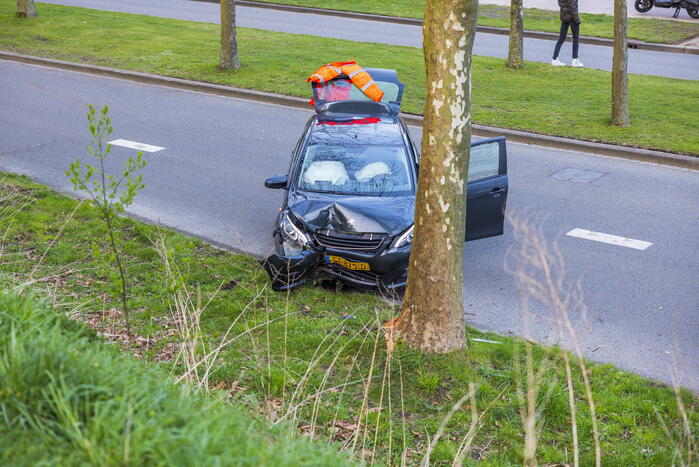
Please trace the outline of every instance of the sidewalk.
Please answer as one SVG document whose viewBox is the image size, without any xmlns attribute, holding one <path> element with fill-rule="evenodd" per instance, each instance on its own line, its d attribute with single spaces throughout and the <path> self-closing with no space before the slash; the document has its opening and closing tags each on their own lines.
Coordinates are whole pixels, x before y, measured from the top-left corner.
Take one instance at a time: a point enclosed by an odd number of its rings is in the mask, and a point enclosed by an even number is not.
<svg viewBox="0 0 699 467">
<path fill-rule="evenodd" d="M 683 43 L 678 45 L 683 47 L 694 48 L 699 49 L 699 37 L 695 37 L 695 38 Z"/>
<path fill-rule="evenodd" d="M 580 13 L 606 14 L 614 16 L 614 7 L 613 0 L 580 0 L 578 6 Z M 640 13 L 635 10 L 634 5 L 634 0 L 627 0 L 627 17 L 652 18 L 671 19 L 675 9 L 663 8 L 652 8 L 648 13 Z M 559 8 L 557 0 L 523 0 L 524 8 L 535 8 L 549 10 L 559 10 Z M 687 14 L 686 10 L 683 9 L 676 21 L 699 22 L 699 20 L 693 19 Z M 510 0 L 488 0 L 484 3 L 505 6 L 510 6 Z"/>
<path fill-rule="evenodd" d="M 307 6 L 291 5 L 255 0 L 236 0 L 236 4 L 240 7 L 245 7 L 282 12 L 317 15 L 349 19 L 353 20 L 378 22 L 421 27 L 423 23 L 422 19 L 406 17 L 389 16 L 371 13 L 311 7 Z M 664 44 L 645 42 L 633 39 L 629 39 L 629 48 L 652 51 L 699 55 L 699 36 L 679 45 Z M 558 39 L 558 33 L 533 30 L 524 30 L 523 34 L 525 38 L 549 40 L 554 41 Z M 586 36 L 584 29 L 580 38 L 580 43 L 611 47 L 613 43 L 612 39 L 592 36 Z M 477 29 L 479 33 L 498 35 L 509 35 L 509 28 L 478 25 Z M 557 5 L 557 0 L 529 0 L 538 3 L 542 3 Z M 493 2 L 509 6 L 509 0 L 492 0 Z M 218 3 L 218 0 L 193 0 L 198 2 L 211 3 Z M 46 0 L 64 4 L 72 0 Z M 568 43 L 572 41 L 570 33 L 567 38 Z M 255 26 L 264 29 L 264 25 Z"/>
</svg>

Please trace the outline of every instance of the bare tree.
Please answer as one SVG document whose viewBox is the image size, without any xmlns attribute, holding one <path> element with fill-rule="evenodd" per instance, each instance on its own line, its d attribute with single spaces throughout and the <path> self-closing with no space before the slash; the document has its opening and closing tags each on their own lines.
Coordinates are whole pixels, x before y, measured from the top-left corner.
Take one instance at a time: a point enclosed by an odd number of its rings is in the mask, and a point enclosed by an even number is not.
<svg viewBox="0 0 699 467">
<path fill-rule="evenodd" d="M 522 68 L 524 64 L 523 57 L 523 0 L 511 0 L 510 13 L 510 22 L 509 45 L 508 58 L 507 67 L 514 69 L 518 69 Z"/>
<path fill-rule="evenodd" d="M 614 0 L 614 29 L 613 52 L 612 75 L 612 125 L 621 126 L 626 126 L 630 124 L 628 104 L 628 78 L 627 74 L 628 58 L 627 15 L 627 7 L 626 0 Z"/>
<path fill-rule="evenodd" d="M 33 0 L 17 0 L 17 6 L 16 17 L 24 18 L 35 17 L 37 16 Z"/>
<path fill-rule="evenodd" d="M 223 70 L 240 69 L 240 62 L 238 57 L 236 33 L 235 14 L 235 0 L 220 0 L 221 26 L 221 38 L 220 61 L 219 68 Z"/>
<path fill-rule="evenodd" d="M 478 12 L 478 0 L 427 0 L 423 32 L 427 95 L 422 142 L 422 154 L 415 211 L 414 240 L 410 259 L 407 289 L 399 318 L 388 326 L 393 337 L 402 338 L 410 345 L 424 351 L 444 353 L 466 346 L 463 307 L 463 251 L 465 236 L 466 186 L 471 136 L 471 59 Z"/>
</svg>

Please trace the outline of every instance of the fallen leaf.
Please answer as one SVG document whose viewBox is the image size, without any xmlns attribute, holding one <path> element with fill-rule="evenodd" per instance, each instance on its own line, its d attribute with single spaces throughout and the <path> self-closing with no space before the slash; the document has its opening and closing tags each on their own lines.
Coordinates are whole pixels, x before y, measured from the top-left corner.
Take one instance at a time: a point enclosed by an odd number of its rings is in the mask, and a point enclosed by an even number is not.
<svg viewBox="0 0 699 467">
<path fill-rule="evenodd" d="M 236 280 L 237 279 L 233 279 L 226 284 L 222 286 L 222 290 L 230 290 L 237 286 L 238 285 L 240 281 Z"/>
</svg>

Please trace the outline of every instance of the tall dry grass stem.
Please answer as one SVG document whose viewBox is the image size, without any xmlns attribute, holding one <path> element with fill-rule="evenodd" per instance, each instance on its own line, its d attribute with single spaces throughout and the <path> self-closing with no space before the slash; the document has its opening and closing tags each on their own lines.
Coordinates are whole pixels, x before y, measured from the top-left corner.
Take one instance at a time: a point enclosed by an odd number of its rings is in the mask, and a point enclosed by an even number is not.
<svg viewBox="0 0 699 467">
<path fill-rule="evenodd" d="M 437 443 L 443 435 L 449 422 L 453 416 L 461 407 L 465 401 L 471 397 L 470 392 L 463 396 L 452 406 L 450 410 L 441 422 L 437 431 L 430 441 L 423 457 L 420 463 L 420 467 L 428 467 L 430 462 L 430 457 Z"/>
<path fill-rule="evenodd" d="M 543 304 L 551 311 L 554 324 L 558 332 L 560 344 L 573 349 L 584 384 L 584 392 L 589 408 L 595 451 L 595 465 L 599 467 L 601 463 L 601 452 L 596 410 L 589 377 L 584 358 L 571 317 L 571 312 L 577 312 L 585 321 L 587 312 L 579 285 L 569 286 L 566 277 L 563 257 L 555 242 L 552 243 L 546 240 L 540 225 L 536 228 L 531 216 L 522 215 L 518 216 L 507 215 L 513 227 L 515 244 L 508 254 L 506 267 L 513 275 L 523 297 L 523 308 L 528 311 L 528 301 L 532 299 Z M 571 427 L 574 437 L 574 465 L 579 465 L 579 448 L 575 402 L 573 395 L 572 373 L 567 353 L 562 349 L 562 359 L 566 368 L 567 382 L 569 393 L 569 405 L 571 412 Z M 532 436 L 536 435 L 532 421 L 527 418 L 525 433 L 525 463 L 534 464 L 536 447 Z M 528 370 L 528 385 L 536 383 Z M 528 333 L 528 313 L 525 313 L 525 325 Z M 531 418 L 532 409 L 528 406 L 527 413 Z"/>
<path fill-rule="evenodd" d="M 469 390 L 468 395 L 470 403 L 471 417 L 469 428 L 458 448 L 453 460 L 452 467 L 461 467 L 466 454 L 469 452 L 477 434 L 481 427 L 483 418 L 486 414 L 504 393 L 504 389 L 498 394 L 482 412 L 478 412 L 476 396 L 477 389 L 475 383 L 469 381 Z"/>
<path fill-rule="evenodd" d="M 669 427 L 665 419 L 656 406 L 654 409 L 656 416 L 663 431 L 669 442 L 673 445 L 674 457 L 681 467 L 687 467 L 699 465 L 699 445 L 696 440 L 697 436 L 692 431 L 687 409 L 683 400 L 681 391 L 679 371 L 680 366 L 678 359 L 680 354 L 679 345 L 676 341 L 672 354 L 672 387 L 674 392 L 675 400 L 680 419 L 679 424 L 681 430 L 674 430 Z"/>
<path fill-rule="evenodd" d="M 365 463 L 365 450 L 367 430 L 362 423 L 368 407 L 369 394 L 371 387 L 380 337 L 380 333 L 376 332 L 375 336 L 374 345 L 371 357 L 370 366 L 364 389 L 364 392 L 358 418 L 358 425 L 352 445 L 352 451 L 356 453 L 356 448 L 359 437 L 362 432 L 362 428 L 364 428 L 364 435 L 362 438 L 362 450 L 360 458 L 361 463 Z"/>
<path fill-rule="evenodd" d="M 80 200 L 72 211 L 62 224 L 57 233 L 45 249 L 42 255 L 37 262 L 36 262 L 29 275 L 29 282 L 33 281 L 32 280 L 34 275 L 43 262 L 47 254 L 53 247 L 55 243 L 61 236 L 65 228 L 68 224 L 73 218 L 78 209 L 82 206 L 85 200 Z"/>
<path fill-rule="evenodd" d="M 201 315 L 219 293 L 225 282 L 220 283 L 217 289 L 209 298 L 206 303 L 202 305 L 201 292 L 198 286 L 195 294 L 191 291 L 177 265 L 173 260 L 172 255 L 161 232 L 158 232 L 157 238 L 151 241 L 162 262 L 167 287 L 170 292 L 171 311 L 181 343 L 181 348 L 175 363 L 181 358 L 185 366 L 185 371 L 176 379 L 177 383 L 187 381 L 208 392 L 209 378 L 222 350 L 238 340 L 258 329 L 282 318 L 271 319 L 252 327 L 237 335 L 229 337 L 239 320 L 246 315 L 247 310 L 254 305 L 266 289 L 266 285 L 256 292 L 228 327 L 216 345 L 208 345 L 202 338 L 203 334 L 201 330 Z M 196 295 L 196 302 L 191 298 Z"/>
</svg>

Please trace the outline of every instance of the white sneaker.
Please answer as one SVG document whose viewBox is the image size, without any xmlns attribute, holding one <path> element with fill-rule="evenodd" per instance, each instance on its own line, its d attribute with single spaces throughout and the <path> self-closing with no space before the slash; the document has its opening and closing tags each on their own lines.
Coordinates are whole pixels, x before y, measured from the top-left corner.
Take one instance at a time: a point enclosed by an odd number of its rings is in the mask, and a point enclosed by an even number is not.
<svg viewBox="0 0 699 467">
<path fill-rule="evenodd" d="M 556 67 L 566 66 L 566 64 L 558 59 L 553 59 L 551 63 L 552 66 L 558 66 Z"/>
<path fill-rule="evenodd" d="M 573 67 L 584 67 L 583 63 L 578 59 L 573 59 L 571 65 Z"/>
</svg>

